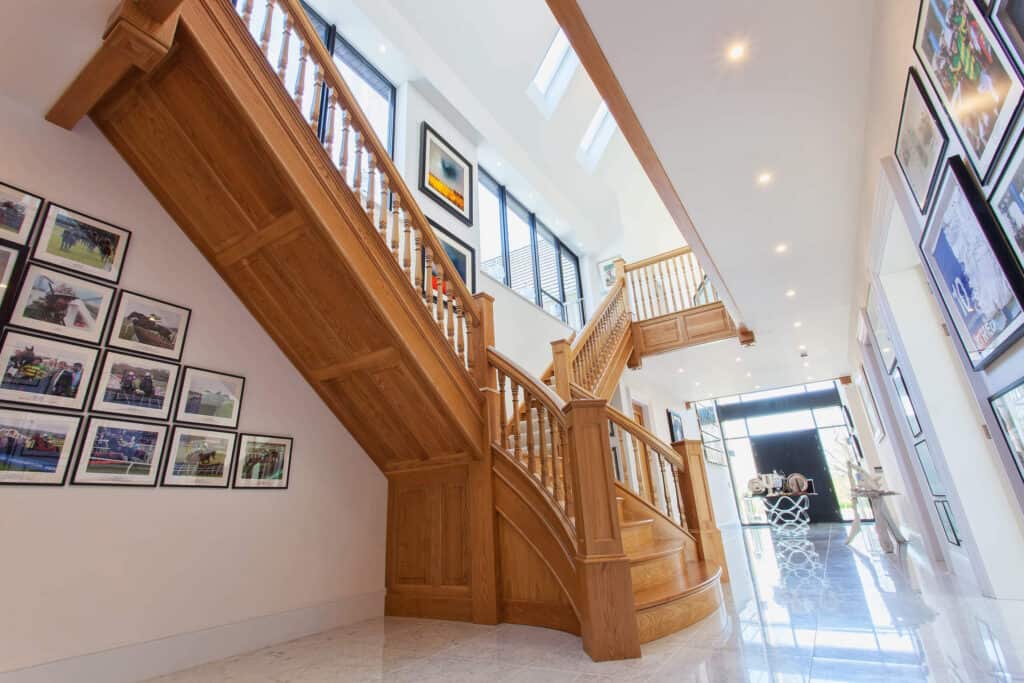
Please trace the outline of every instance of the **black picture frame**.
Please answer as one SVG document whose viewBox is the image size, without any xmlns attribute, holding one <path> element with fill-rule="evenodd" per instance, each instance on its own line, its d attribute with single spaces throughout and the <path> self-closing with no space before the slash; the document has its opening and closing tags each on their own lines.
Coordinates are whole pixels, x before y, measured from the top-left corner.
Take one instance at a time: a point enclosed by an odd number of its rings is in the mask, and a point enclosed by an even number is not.
<svg viewBox="0 0 1024 683">
<path fill-rule="evenodd" d="M 163 469 L 163 461 L 167 451 L 167 444 L 170 428 L 167 424 L 149 420 L 128 419 L 115 415 L 89 415 L 85 427 L 78 440 L 77 453 L 74 464 L 71 470 L 70 485 L 81 486 L 106 486 L 140 488 L 157 488 Z M 128 480 L 124 481 L 79 480 L 79 470 L 84 455 L 93 422 L 109 422 L 150 427 L 162 431 L 162 442 L 159 449 L 154 449 L 154 459 L 151 465 L 152 471 L 152 482 L 132 483 Z"/>
<path fill-rule="evenodd" d="M 951 507 L 947 499 L 933 500 L 942 527 L 948 542 L 953 545 L 959 546 L 962 544 L 962 540 L 957 530 Z"/>
<path fill-rule="evenodd" d="M 916 438 L 922 434 L 923 429 L 915 407 L 909 393 L 901 368 L 898 365 L 891 370 L 890 376 L 895 388 L 903 414 L 907 422 L 912 436 Z"/>
<path fill-rule="evenodd" d="M 0 352 L 5 347 L 10 336 L 15 334 L 49 343 L 60 344 L 77 347 L 92 354 L 92 366 L 88 376 L 83 375 L 79 382 L 80 399 L 76 405 L 65 406 L 39 403 L 0 396 L 0 400 L 4 403 L 34 409 L 81 412 L 85 410 L 88 403 L 89 395 L 93 386 L 99 366 L 100 349 L 90 345 L 53 336 L 46 336 L 16 328 L 5 328 L 0 336 Z M 6 365 L 0 365 L 0 370 L 6 378 Z M 0 364 L 4 364 L 5 357 L 0 353 Z"/>
<path fill-rule="evenodd" d="M 443 247 L 450 246 L 445 243 L 452 242 L 457 252 L 461 247 L 467 256 L 468 278 L 463 278 L 464 283 L 471 293 L 476 294 L 477 275 L 476 270 L 476 250 L 467 243 L 454 235 L 428 217 L 428 221 L 437 236 Z M 425 264 L 426 253 L 420 249 L 420 271 L 426 273 Z M 433 287 L 427 281 L 426 275 L 423 284 L 423 291 L 425 295 L 428 287 Z M 446 252 L 449 258 L 458 270 L 458 264 L 451 254 Z"/>
<path fill-rule="evenodd" d="M 894 149 L 894 154 L 905 181 L 921 213 L 925 214 L 934 193 L 948 146 L 948 135 L 919 75 L 914 67 L 909 67 L 907 76 Z M 928 182 L 922 198 L 919 193 L 921 188 L 916 188 L 901 152 L 901 142 L 904 138 L 908 99 L 915 92 L 923 102 L 935 130 L 942 141 L 936 158 L 928 174 Z"/>
<path fill-rule="evenodd" d="M 927 440 L 922 440 L 914 443 L 914 451 L 929 490 L 933 497 L 944 497 L 948 494 L 944 487 L 941 476 L 936 469 Z"/>
<path fill-rule="evenodd" d="M 234 430 L 238 428 L 244 394 L 245 382 L 245 377 L 211 369 L 188 365 L 183 367 L 179 375 L 179 386 L 177 390 L 177 401 L 174 411 L 174 422 L 191 427 Z M 180 416 L 183 414 L 183 405 L 187 402 L 186 387 L 190 371 L 200 372 L 237 379 L 241 381 L 241 386 L 238 396 L 238 407 L 231 424 L 199 421 Z"/>
<path fill-rule="evenodd" d="M 131 240 L 131 231 L 102 219 L 54 202 L 47 202 L 38 230 L 34 231 L 36 235 L 32 250 L 32 259 L 45 264 L 49 267 L 108 284 L 116 286 L 120 281 Z M 48 251 L 44 245 L 47 239 L 50 214 L 55 211 L 62 211 L 96 223 L 94 227 L 112 232 L 124 233 L 119 238 L 123 237 L 123 246 L 115 256 L 115 265 L 110 277 L 98 271 L 102 270 L 74 260 L 56 255 Z"/>
<path fill-rule="evenodd" d="M 933 15 L 925 13 L 926 8 L 931 8 L 931 0 L 920 0 L 913 44 L 914 51 L 933 90 L 938 96 L 943 109 L 973 169 L 983 184 L 987 184 L 995 169 L 1014 128 L 1024 100 L 1024 84 L 1013 59 L 990 23 L 983 8 L 967 0 L 964 5 L 971 13 L 976 25 L 980 28 L 999 64 L 1011 81 L 1007 96 L 1000 99 L 1009 102 L 1005 109 L 1001 108 L 995 119 L 995 124 L 1001 128 L 987 141 L 980 156 L 966 140 L 965 128 L 955 116 L 936 75 L 932 73 L 932 66 L 921 48 L 922 29 Z M 971 111 L 975 108 L 964 108 Z"/>
<path fill-rule="evenodd" d="M 67 271 L 53 268 L 49 265 L 28 259 L 23 268 L 17 294 L 11 299 L 8 324 L 12 327 L 38 334 L 69 339 L 94 346 L 101 346 L 110 317 L 116 295 L 116 288 L 89 278 L 85 278 Z M 95 333 L 87 336 L 77 336 L 64 331 L 60 326 L 36 319 L 28 319 L 18 313 L 18 305 L 26 294 L 26 287 L 30 286 L 28 281 L 31 274 L 40 270 L 46 271 L 59 277 L 75 279 L 89 286 L 108 291 L 106 299 L 106 310 L 97 318 L 98 326 Z"/>
<path fill-rule="evenodd" d="M 111 321 L 106 338 L 106 346 L 137 355 L 146 356 L 166 361 L 181 362 L 190 324 L 192 312 L 191 308 L 163 300 L 149 295 L 126 289 L 121 289 L 118 293 L 116 300 L 111 307 Z M 158 305 L 180 310 L 185 312 L 184 329 L 176 339 L 175 348 L 169 353 L 161 353 L 156 345 L 131 342 L 119 338 L 117 333 L 126 296 L 141 299 Z"/>
<path fill-rule="evenodd" d="M 0 268 L 0 283 L 2 287 L 0 293 L 0 326 L 6 326 L 9 322 L 14 305 L 21 288 L 15 284 L 22 282 L 28 259 L 28 250 L 25 246 L 4 240 L 0 240 L 0 250 L 13 255 L 13 261 L 8 261 L 8 268 Z"/>
<path fill-rule="evenodd" d="M 162 469 L 158 478 L 160 487 L 180 488 L 215 489 L 226 489 L 230 487 L 234 474 L 239 436 L 238 432 L 222 429 L 210 428 L 204 425 L 197 426 L 184 424 L 174 424 L 170 431 L 170 436 L 167 441 L 165 454 Z M 223 484 L 214 484 L 206 485 L 202 484 L 168 483 L 167 475 L 174 457 L 174 451 L 177 441 L 177 437 L 180 430 L 187 430 L 205 432 L 230 436 L 233 440 L 226 456 L 230 461 L 226 463 L 227 469 Z"/>
<path fill-rule="evenodd" d="M 6 202 L 3 198 L 4 190 L 9 190 L 35 199 L 37 203 L 33 214 L 26 225 L 16 233 L 0 228 L 0 240 L 22 247 L 27 248 L 34 236 L 45 207 L 46 201 L 43 197 L 6 182 L 0 182 L 0 217 L 8 210 L 3 206 Z"/>
<path fill-rule="evenodd" d="M 38 414 L 74 420 L 75 424 L 74 433 L 72 437 L 63 471 L 60 476 L 59 481 L 18 481 L 14 480 L 6 481 L 0 475 L 0 486 L 64 486 L 67 481 L 74 459 L 77 442 L 81 434 L 82 415 L 48 410 L 41 410 L 37 408 L 29 409 L 12 406 L 8 407 L 0 406 L 0 414 L 4 411 L 29 414 Z M 4 459 L 7 454 L 3 453 L 6 447 L 5 443 L 0 445 L 0 459 Z"/>
<path fill-rule="evenodd" d="M 1024 420 L 1019 428 L 1015 425 L 1009 425 L 1003 409 L 1003 404 L 1011 393 L 1020 393 L 1020 400 L 1024 404 L 1024 376 L 1008 385 L 988 398 L 988 403 L 995 416 L 1005 443 L 1013 458 L 1019 476 L 1024 480 Z"/>
<path fill-rule="evenodd" d="M 236 453 L 234 461 L 234 471 L 231 477 L 231 488 L 242 490 L 287 490 L 290 485 L 290 472 L 293 459 L 294 441 L 292 437 L 250 433 L 244 432 L 239 434 L 236 443 Z M 288 450 L 287 465 L 284 471 L 283 486 L 238 485 L 239 473 L 242 468 L 242 448 L 246 437 L 251 437 L 288 441 Z"/>
<path fill-rule="evenodd" d="M 989 9 L 991 21 L 996 33 L 1001 37 L 1017 67 L 1020 72 L 1024 74 L 1024 4 L 1019 0 L 992 0 Z M 1014 14 L 1018 14 L 1020 21 L 1015 21 Z M 984 5 L 984 0 L 978 0 L 979 4 Z"/>
<path fill-rule="evenodd" d="M 685 439 L 684 434 L 684 428 L 682 416 L 677 412 L 670 409 L 666 409 L 667 418 L 669 426 L 669 430 L 671 443 L 681 442 Z"/>
<path fill-rule="evenodd" d="M 97 366 L 93 393 L 89 406 L 90 413 L 112 417 L 143 422 L 148 421 L 166 422 L 170 420 L 171 414 L 177 407 L 177 391 L 182 370 L 180 365 L 170 360 L 137 354 L 128 353 L 116 348 L 108 348 L 104 350 L 101 362 Z M 106 367 L 111 355 L 115 355 L 130 358 L 146 363 L 156 363 L 173 367 L 175 371 L 173 380 L 168 383 L 166 394 L 163 414 L 158 417 L 136 412 L 125 412 L 126 408 L 115 410 L 100 404 L 101 399 L 106 390 Z M 102 403 L 107 403 L 104 398 Z"/>
<path fill-rule="evenodd" d="M 986 201 L 976 177 L 959 155 L 948 160 L 932 209 L 921 235 L 918 246 L 933 286 L 953 323 L 954 331 L 973 369 L 979 370 L 991 363 L 1024 334 L 1024 276 L 998 222 Z M 1004 329 L 991 339 L 986 348 L 972 348 L 973 340 L 960 310 L 966 307 L 956 299 L 966 297 L 966 286 L 961 281 L 959 293 L 954 293 L 935 255 L 941 235 L 936 225 L 943 222 L 948 204 L 956 200 L 957 190 L 962 194 L 970 209 L 970 213 L 1002 274 L 1013 297 L 1017 313 Z"/>
<path fill-rule="evenodd" d="M 474 195 L 475 191 L 473 165 L 446 140 L 424 120 L 421 125 L 419 169 L 419 189 L 443 208 L 468 226 L 473 226 L 474 206 Z M 429 185 L 427 181 L 428 171 L 428 143 L 431 137 L 436 139 L 437 143 L 445 148 L 444 151 L 459 161 L 464 167 L 466 182 L 466 208 L 461 209 L 449 199 Z"/>
</svg>

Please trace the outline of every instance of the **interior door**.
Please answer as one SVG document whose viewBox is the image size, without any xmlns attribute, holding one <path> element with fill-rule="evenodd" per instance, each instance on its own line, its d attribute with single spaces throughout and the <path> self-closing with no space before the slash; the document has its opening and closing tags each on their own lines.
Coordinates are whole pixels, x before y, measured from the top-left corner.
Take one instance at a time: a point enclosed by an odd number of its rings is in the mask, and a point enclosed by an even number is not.
<svg viewBox="0 0 1024 683">
<path fill-rule="evenodd" d="M 647 447 L 644 442 L 634 439 L 633 442 L 633 450 L 636 461 L 636 467 L 641 488 L 641 495 L 646 498 L 649 502 L 653 502 L 654 494 L 651 484 L 650 460 Z M 644 419 L 644 414 L 643 407 L 636 403 L 632 403 L 633 419 L 637 424 L 646 427 Z"/>
<path fill-rule="evenodd" d="M 798 471 L 814 481 L 814 489 L 817 494 L 809 497 L 809 515 L 811 523 L 843 522 L 830 474 L 817 430 L 807 430 L 750 437 L 757 472 L 766 474 L 777 470 L 787 475 Z"/>
</svg>

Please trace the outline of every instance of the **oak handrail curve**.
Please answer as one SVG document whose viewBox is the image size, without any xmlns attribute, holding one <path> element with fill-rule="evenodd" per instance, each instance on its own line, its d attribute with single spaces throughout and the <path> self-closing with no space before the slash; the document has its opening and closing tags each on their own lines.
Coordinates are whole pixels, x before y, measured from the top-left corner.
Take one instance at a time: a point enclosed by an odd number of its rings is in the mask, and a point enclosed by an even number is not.
<svg viewBox="0 0 1024 683">
<path fill-rule="evenodd" d="M 609 405 L 606 409 L 610 420 L 624 430 L 642 441 L 650 448 L 656 451 L 664 457 L 681 472 L 685 470 L 685 464 L 673 447 L 667 444 L 654 434 L 621 412 Z"/>
<path fill-rule="evenodd" d="M 294 30 L 298 31 L 310 52 L 323 71 L 321 76 L 330 88 L 334 90 L 344 107 L 350 114 L 364 144 L 372 151 L 376 164 L 388 176 L 389 190 L 400 197 L 401 208 L 410 215 L 418 230 L 426 240 L 435 261 L 440 261 L 444 272 L 456 275 L 457 271 L 420 208 L 418 203 L 399 172 L 385 147 L 378 138 L 364 113 L 351 92 L 298 0 L 275 0 L 292 20 Z M 457 276 L 445 281 L 451 283 L 467 317 L 476 325 L 480 323 L 480 314 L 466 284 Z"/>
<path fill-rule="evenodd" d="M 654 264 L 691 253 L 692 248 L 685 246 L 671 251 L 665 252 L 631 263 L 625 264 L 625 271 L 629 272 L 647 267 Z"/>
</svg>

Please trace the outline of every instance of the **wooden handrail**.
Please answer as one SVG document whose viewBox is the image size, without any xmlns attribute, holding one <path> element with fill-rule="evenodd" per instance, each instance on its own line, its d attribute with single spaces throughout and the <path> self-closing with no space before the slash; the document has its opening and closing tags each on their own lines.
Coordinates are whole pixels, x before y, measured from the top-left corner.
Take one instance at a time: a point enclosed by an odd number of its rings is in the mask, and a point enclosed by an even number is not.
<svg viewBox="0 0 1024 683">
<path fill-rule="evenodd" d="M 608 406 L 607 410 L 611 421 L 642 441 L 650 448 L 660 453 L 673 464 L 682 471 L 685 467 L 685 463 L 672 446 L 666 443 L 644 427 L 613 407 Z"/>
<path fill-rule="evenodd" d="M 537 394 L 537 398 L 543 402 L 550 410 L 560 413 L 564 411 L 565 403 L 556 393 L 507 356 L 493 347 L 487 348 L 488 360 L 492 366 L 504 372 L 506 376 L 516 381 L 520 386 L 529 387 Z M 564 417 L 560 420 L 565 423 Z"/>
<path fill-rule="evenodd" d="M 692 253 L 691 247 L 685 246 L 680 248 L 652 256 L 635 262 L 625 264 L 625 271 L 629 272 L 643 268 L 678 256 L 682 256 L 686 254 Z"/>
<path fill-rule="evenodd" d="M 606 414 L 609 420 L 619 431 L 619 441 L 622 454 L 627 451 L 627 445 L 622 438 L 622 433 L 629 434 L 636 465 L 645 471 L 637 473 L 637 487 L 634 491 L 641 499 L 645 499 L 668 518 L 685 530 L 686 524 L 683 499 L 679 484 L 680 476 L 685 473 L 685 462 L 671 446 L 663 442 L 644 427 L 610 406 L 606 406 Z M 632 481 L 625 479 L 620 482 L 632 491 Z M 646 459 L 641 457 L 645 451 L 649 454 Z M 656 485 L 660 485 L 660 491 L 656 490 Z M 638 447 L 639 441 L 644 448 Z"/>
<path fill-rule="evenodd" d="M 584 328 L 576 335 L 575 340 L 572 344 L 573 355 L 570 359 L 571 361 L 593 333 L 598 323 L 612 303 L 618 293 L 624 285 L 625 281 L 623 278 L 619 278 L 612 286 L 601 303 L 591 316 Z"/>
<path fill-rule="evenodd" d="M 629 264 L 624 267 L 625 284 L 629 293 L 630 305 L 634 319 L 639 322 L 691 309 L 717 300 L 717 295 L 707 282 L 706 276 L 690 247 L 683 247 Z"/>
<path fill-rule="evenodd" d="M 400 197 L 401 208 L 409 214 L 431 249 L 435 261 L 440 261 L 444 273 L 458 273 L 430 225 L 383 144 L 374 132 L 372 126 L 347 85 L 298 0 L 270 0 L 282 4 L 322 71 L 322 78 L 338 97 L 353 119 L 353 123 L 365 145 L 370 148 L 375 162 L 387 177 L 389 190 Z M 445 282 L 455 288 L 457 297 L 471 321 L 475 324 L 479 322 L 479 314 L 466 284 L 457 276 Z"/>
</svg>

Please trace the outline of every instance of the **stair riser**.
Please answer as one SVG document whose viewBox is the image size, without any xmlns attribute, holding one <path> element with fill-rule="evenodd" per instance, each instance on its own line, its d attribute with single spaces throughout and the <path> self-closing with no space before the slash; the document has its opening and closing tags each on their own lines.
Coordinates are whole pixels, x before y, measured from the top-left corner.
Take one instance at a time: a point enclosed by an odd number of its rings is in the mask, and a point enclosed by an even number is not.
<svg viewBox="0 0 1024 683">
<path fill-rule="evenodd" d="M 645 643 L 658 639 L 692 625 L 714 613 L 719 607 L 723 599 L 720 582 L 716 580 L 704 588 L 669 602 L 636 612 L 640 643 Z"/>
<path fill-rule="evenodd" d="M 653 523 L 650 523 L 637 526 L 621 526 L 623 547 L 625 553 L 628 554 L 642 552 L 652 546 L 654 542 L 654 536 Z"/>
<path fill-rule="evenodd" d="M 643 590 L 664 582 L 670 578 L 684 571 L 684 560 L 682 552 L 675 552 L 655 558 L 631 564 L 631 576 L 634 591 Z"/>
</svg>

